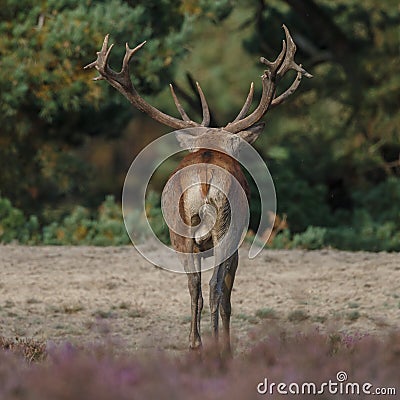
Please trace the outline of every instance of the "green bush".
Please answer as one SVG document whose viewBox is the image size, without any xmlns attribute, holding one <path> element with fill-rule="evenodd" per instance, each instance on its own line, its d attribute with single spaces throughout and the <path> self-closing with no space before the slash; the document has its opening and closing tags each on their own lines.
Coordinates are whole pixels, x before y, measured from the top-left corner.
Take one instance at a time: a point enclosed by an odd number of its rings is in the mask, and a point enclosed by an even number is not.
<svg viewBox="0 0 400 400">
<path fill-rule="evenodd" d="M 359 250 L 370 251 L 400 251 L 400 178 L 390 177 L 385 181 L 375 186 L 369 190 L 361 189 L 353 193 L 352 200 L 355 208 L 351 211 L 333 214 L 337 220 L 336 226 L 324 225 L 327 219 L 321 220 L 321 226 L 309 226 L 302 232 L 294 233 L 287 229 L 279 233 L 268 246 L 272 248 L 289 248 L 298 247 L 308 249 L 316 249 L 328 246 L 340 249 L 355 251 Z M 303 201 L 301 207 L 295 202 L 293 206 L 306 212 Z M 289 214 L 288 223 L 291 228 L 290 215 L 294 215 L 296 222 L 295 214 Z M 294 227 L 298 227 L 297 222 Z"/>
<path fill-rule="evenodd" d="M 66 216 L 61 222 L 54 222 L 43 228 L 43 243 L 51 245 L 72 244 L 86 244 L 87 239 L 91 232 L 93 223 L 90 218 L 89 211 L 83 207 L 77 206 L 70 215 Z"/>
<path fill-rule="evenodd" d="M 27 220 L 22 211 L 12 206 L 11 202 L 7 199 L 0 197 L 0 243 L 8 243 L 15 241 L 26 244 L 34 244 L 40 242 L 40 234 L 38 218 L 35 216 L 30 216 Z"/>
<path fill-rule="evenodd" d="M 120 206 L 116 204 L 113 196 L 107 196 L 105 200 L 100 206 L 96 214 L 92 215 L 88 209 L 78 206 L 68 215 L 59 222 L 54 222 L 43 228 L 43 244 L 56 244 L 61 245 L 65 244 L 78 245 L 97 245 L 101 246 L 112 245 L 121 245 L 129 243 L 129 239 L 124 226 L 122 214 Z"/>
<path fill-rule="evenodd" d="M 274 238 L 272 242 L 268 244 L 268 248 L 279 249 L 288 249 L 292 247 L 292 237 L 291 233 L 289 229 L 285 229 L 276 236 Z"/>
<path fill-rule="evenodd" d="M 362 226 L 358 228 L 350 226 L 346 227 L 327 229 L 325 242 L 331 246 L 339 249 L 357 251 L 357 250 L 372 251 L 400 251 L 400 234 L 399 230 L 395 230 L 393 223 L 387 223 L 383 224 L 374 224 Z"/>
<path fill-rule="evenodd" d="M 292 247 L 298 247 L 310 250 L 320 249 L 320 248 L 324 247 L 325 243 L 325 239 L 327 228 L 309 226 L 306 231 L 300 234 L 295 234 L 293 237 Z"/>
<path fill-rule="evenodd" d="M 102 204 L 99 209 L 97 220 L 93 225 L 93 236 L 89 244 L 105 246 L 103 245 L 121 245 L 130 243 L 123 221 L 122 213 L 120 205 L 117 204 L 113 196 L 107 196 L 105 200 Z"/>
<path fill-rule="evenodd" d="M 41 227 L 38 218 L 35 216 L 25 217 L 21 211 L 13 207 L 9 200 L 0 197 L 0 243 L 9 243 L 14 241 L 23 244 L 69 245 L 122 245 L 130 242 L 124 226 L 121 209 L 112 196 L 107 196 L 104 202 L 101 204 L 96 213 L 92 213 L 87 209 L 81 206 L 75 207 L 72 212 L 59 220 L 53 222 L 48 225 Z"/>
<path fill-rule="evenodd" d="M 311 250 L 329 247 L 354 251 L 360 250 L 371 251 L 400 251 L 400 212 L 397 207 L 400 202 L 400 179 L 393 178 L 377 186 L 366 195 L 354 194 L 355 209 L 345 224 L 332 227 L 328 226 L 309 226 L 302 232 L 294 233 L 289 229 L 285 229 L 277 234 L 268 246 L 269 248 L 282 249 L 301 248 Z M 0 197 L 0 243 L 17 242 L 23 244 L 69 245 L 95 245 L 100 246 L 129 244 L 130 240 L 125 228 L 120 205 L 115 200 L 113 196 L 108 196 L 95 212 L 81 206 L 76 206 L 70 213 L 42 227 L 36 216 L 25 217 L 21 210 L 14 207 L 8 199 Z M 160 196 L 151 190 L 146 197 L 146 211 L 148 220 L 155 235 L 166 244 L 170 243 L 168 228 L 163 218 L 160 202 Z M 145 230 L 140 227 L 147 223 L 141 216 L 134 212 L 125 220 L 128 230 L 137 234 L 143 231 L 143 237 L 134 237 L 135 243 L 146 240 Z M 252 241 L 252 236 L 246 239 Z"/>
<path fill-rule="evenodd" d="M 7 199 L 0 198 L 0 240 L 5 243 L 8 243 L 19 238 L 19 232 L 24 228 L 25 224 L 25 218 L 22 212 L 12 206 L 11 202 Z"/>
<path fill-rule="evenodd" d="M 394 223 L 388 222 L 381 224 L 371 222 L 363 225 L 355 226 L 342 226 L 334 228 L 318 227 L 310 226 L 303 233 L 292 234 L 288 228 L 277 235 L 272 242 L 268 244 L 268 248 L 279 249 L 301 248 L 311 250 L 320 249 L 326 247 L 331 247 L 344 250 L 355 251 L 370 251 L 374 252 L 383 251 L 400 251 L 400 232 Z"/>
<path fill-rule="evenodd" d="M 147 216 L 151 227 L 154 233 L 162 242 L 166 244 L 170 244 L 170 239 L 169 234 L 168 227 L 163 217 L 161 207 L 161 196 L 154 191 L 150 191 L 146 198 L 146 204 Z"/>
</svg>

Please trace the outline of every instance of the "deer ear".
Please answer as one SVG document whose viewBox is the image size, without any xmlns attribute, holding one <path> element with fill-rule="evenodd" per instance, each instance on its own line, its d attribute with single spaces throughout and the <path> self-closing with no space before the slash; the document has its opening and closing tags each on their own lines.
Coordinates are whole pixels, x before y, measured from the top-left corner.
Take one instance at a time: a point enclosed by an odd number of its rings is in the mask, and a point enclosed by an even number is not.
<svg viewBox="0 0 400 400">
<path fill-rule="evenodd" d="M 251 144 L 256 140 L 264 128 L 265 124 L 264 122 L 255 124 L 244 131 L 240 131 L 238 134 L 241 138 Z"/>
</svg>

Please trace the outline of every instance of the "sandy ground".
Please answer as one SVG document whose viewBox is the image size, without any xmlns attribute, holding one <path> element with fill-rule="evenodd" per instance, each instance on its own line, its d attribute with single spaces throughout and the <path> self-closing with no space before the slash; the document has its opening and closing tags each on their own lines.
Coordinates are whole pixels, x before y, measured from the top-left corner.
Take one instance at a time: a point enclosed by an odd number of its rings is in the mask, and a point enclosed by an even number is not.
<svg viewBox="0 0 400 400">
<path fill-rule="evenodd" d="M 0 335 L 9 337 L 24 336 L 56 342 L 92 342 L 105 337 L 121 341 L 127 350 L 158 348 L 177 351 L 186 349 L 188 344 L 190 305 L 186 276 L 155 268 L 139 255 L 133 247 L 31 247 L 9 245 L 0 247 Z M 236 352 L 243 351 L 253 340 L 253 332 L 262 330 L 267 335 L 278 329 L 296 333 L 311 329 L 341 332 L 382 335 L 400 327 L 400 253 L 343 252 L 334 250 L 310 251 L 263 251 L 254 261 L 241 256 L 233 294 L 232 334 Z M 203 289 L 206 301 L 203 313 L 202 330 L 205 337 L 209 331 L 208 286 L 210 271 L 203 274 Z"/>
</svg>

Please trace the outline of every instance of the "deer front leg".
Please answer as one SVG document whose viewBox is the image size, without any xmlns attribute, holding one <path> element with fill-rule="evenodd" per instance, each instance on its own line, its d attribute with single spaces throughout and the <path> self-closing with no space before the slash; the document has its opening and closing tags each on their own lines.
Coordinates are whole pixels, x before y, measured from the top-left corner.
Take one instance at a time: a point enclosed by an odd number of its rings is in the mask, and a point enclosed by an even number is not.
<svg viewBox="0 0 400 400">
<path fill-rule="evenodd" d="M 201 315 L 203 304 L 203 300 L 201 288 L 200 258 L 196 255 L 193 254 L 194 270 L 199 272 L 187 272 L 188 280 L 188 286 L 191 298 L 191 325 L 189 339 L 189 345 L 190 349 L 195 350 L 201 348 L 200 323 Z"/>
<path fill-rule="evenodd" d="M 223 283 L 222 288 L 222 294 L 220 306 L 220 313 L 222 321 L 223 331 L 223 335 L 222 354 L 226 356 L 231 356 L 230 333 L 231 302 L 231 294 L 237 268 L 238 264 L 238 251 L 236 251 L 226 262 L 225 266 Z"/>
</svg>

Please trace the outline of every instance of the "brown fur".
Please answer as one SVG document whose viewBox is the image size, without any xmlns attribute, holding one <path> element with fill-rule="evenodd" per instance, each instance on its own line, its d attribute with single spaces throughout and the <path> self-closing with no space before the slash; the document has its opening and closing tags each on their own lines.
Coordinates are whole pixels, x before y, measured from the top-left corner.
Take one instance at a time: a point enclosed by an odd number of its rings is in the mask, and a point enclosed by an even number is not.
<svg viewBox="0 0 400 400">
<path fill-rule="evenodd" d="M 183 237 L 170 230 L 171 243 L 176 250 L 181 253 L 186 253 L 187 256 L 181 259 L 188 274 L 188 284 L 192 302 L 192 314 L 190 338 L 190 349 L 196 349 L 201 346 L 200 329 L 200 318 L 203 305 L 203 299 L 201 291 L 201 278 L 200 265 L 201 261 L 197 254 L 215 247 L 221 237 L 225 232 L 229 224 L 231 215 L 228 200 L 224 195 L 214 199 L 210 192 L 210 188 L 212 184 L 213 172 L 207 165 L 215 165 L 224 170 L 223 179 L 224 187 L 229 189 L 227 195 L 231 197 L 236 196 L 230 175 L 236 178 L 246 194 L 247 200 L 249 200 L 249 187 L 239 162 L 225 153 L 215 150 L 201 149 L 195 152 L 190 153 L 183 159 L 171 176 L 183 168 L 191 166 L 190 174 L 197 174 L 201 178 L 199 183 L 201 196 L 217 209 L 217 219 L 208 239 L 200 243 L 191 238 Z M 233 254 L 226 260 L 214 268 L 214 273 L 210 283 L 210 302 L 212 331 L 216 340 L 218 340 L 218 313 L 220 312 L 222 321 L 223 333 L 223 353 L 230 354 L 230 336 L 229 331 L 230 309 L 230 297 L 238 261 L 238 255 L 236 247 Z M 190 202 L 183 193 L 180 199 L 179 208 L 183 221 L 188 225 L 193 226 L 199 224 L 200 219 L 198 215 L 191 215 L 188 211 L 188 206 L 185 202 Z M 183 186 L 173 189 L 181 192 L 185 185 L 182 181 L 176 181 Z M 221 179 L 221 174 L 214 171 L 214 178 Z M 243 208 L 243 212 L 247 212 L 247 205 L 239 203 Z"/>
</svg>

